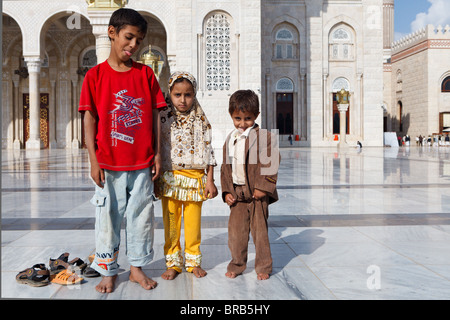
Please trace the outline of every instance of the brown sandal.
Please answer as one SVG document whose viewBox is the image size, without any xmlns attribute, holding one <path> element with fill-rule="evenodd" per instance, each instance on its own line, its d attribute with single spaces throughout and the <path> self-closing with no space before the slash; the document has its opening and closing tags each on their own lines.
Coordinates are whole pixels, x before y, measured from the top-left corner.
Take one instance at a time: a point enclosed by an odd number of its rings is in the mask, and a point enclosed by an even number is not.
<svg viewBox="0 0 450 320">
<path fill-rule="evenodd" d="M 27 284 L 34 287 L 39 287 L 48 285 L 50 281 L 49 280 L 50 274 L 49 270 L 45 266 L 45 264 L 36 264 L 29 268 L 24 270 L 20 272 L 16 275 L 16 282 L 23 284 Z"/>
<path fill-rule="evenodd" d="M 81 274 L 83 271 L 87 266 L 87 265 L 84 261 L 79 258 L 74 258 L 73 260 L 69 261 L 68 262 L 69 253 L 66 252 L 62 254 L 56 259 L 52 259 L 50 258 L 49 262 L 50 270 L 50 274 L 53 275 L 67 269 L 73 272 L 77 272 Z"/>
</svg>

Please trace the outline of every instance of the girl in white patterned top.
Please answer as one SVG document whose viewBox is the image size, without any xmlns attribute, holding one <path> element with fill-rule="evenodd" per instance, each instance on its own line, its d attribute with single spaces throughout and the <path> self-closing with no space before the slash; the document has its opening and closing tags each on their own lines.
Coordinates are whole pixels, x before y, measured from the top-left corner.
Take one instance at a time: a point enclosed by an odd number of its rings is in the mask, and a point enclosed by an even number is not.
<svg viewBox="0 0 450 320">
<path fill-rule="evenodd" d="M 213 170 L 216 163 L 211 142 L 211 126 L 196 98 L 196 82 L 194 77 L 186 72 L 177 72 L 172 74 L 169 83 L 170 98 L 168 102 L 168 107 L 160 112 L 161 124 L 161 151 L 162 175 L 157 184 L 157 195 L 162 199 L 163 216 L 165 235 L 164 251 L 167 269 L 162 275 L 162 279 L 173 280 L 182 270 L 183 266 L 197 277 L 202 277 L 206 275 L 206 271 L 201 268 L 202 255 L 200 250 L 201 234 L 201 209 L 203 201 L 213 198 L 217 195 L 217 189 L 214 183 Z M 180 246 L 181 218 L 182 214 L 184 216 L 185 252 L 185 259 L 184 264 Z"/>
</svg>

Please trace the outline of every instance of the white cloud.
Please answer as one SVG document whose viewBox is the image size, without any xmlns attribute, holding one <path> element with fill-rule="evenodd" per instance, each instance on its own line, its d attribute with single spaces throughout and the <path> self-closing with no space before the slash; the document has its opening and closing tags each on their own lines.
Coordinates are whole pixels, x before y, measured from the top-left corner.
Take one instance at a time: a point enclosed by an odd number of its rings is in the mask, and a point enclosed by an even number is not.
<svg viewBox="0 0 450 320">
<path fill-rule="evenodd" d="M 416 19 L 411 23 L 411 32 L 414 32 L 424 27 L 429 24 L 436 26 L 442 25 L 440 26 L 450 25 L 450 0 L 428 0 L 431 4 L 431 6 L 426 13 L 423 12 L 416 15 Z"/>
</svg>

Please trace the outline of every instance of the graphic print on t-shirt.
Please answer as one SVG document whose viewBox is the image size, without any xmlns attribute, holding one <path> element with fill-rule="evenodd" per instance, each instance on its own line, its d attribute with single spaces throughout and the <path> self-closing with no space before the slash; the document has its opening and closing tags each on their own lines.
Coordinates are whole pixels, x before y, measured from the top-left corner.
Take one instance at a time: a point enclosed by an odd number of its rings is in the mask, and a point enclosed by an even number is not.
<svg viewBox="0 0 450 320">
<path fill-rule="evenodd" d="M 112 116 L 112 125 L 111 136 L 114 146 L 118 145 L 116 140 L 120 140 L 132 144 L 134 143 L 134 136 L 139 129 L 142 122 L 143 111 L 137 107 L 144 104 L 144 98 L 135 98 L 125 94 L 129 91 L 125 89 L 114 94 L 116 99 L 113 110 L 109 112 Z"/>
</svg>

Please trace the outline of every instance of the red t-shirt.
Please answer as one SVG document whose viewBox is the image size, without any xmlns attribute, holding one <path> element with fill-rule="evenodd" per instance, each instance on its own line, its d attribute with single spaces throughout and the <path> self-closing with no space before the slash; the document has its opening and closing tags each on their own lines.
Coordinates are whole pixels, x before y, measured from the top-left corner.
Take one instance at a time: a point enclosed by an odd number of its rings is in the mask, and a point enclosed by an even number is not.
<svg viewBox="0 0 450 320">
<path fill-rule="evenodd" d="M 125 72 L 118 72 L 111 68 L 107 60 L 89 70 L 86 74 L 82 87 L 79 105 L 79 112 L 90 110 L 98 119 L 98 125 L 96 139 L 97 148 L 96 152 L 97 160 L 101 168 L 116 171 L 123 171 L 138 170 L 152 166 L 154 154 L 153 145 L 153 119 L 152 110 L 166 106 L 165 100 L 153 71 L 150 67 L 133 61 L 132 69 Z"/>
</svg>

